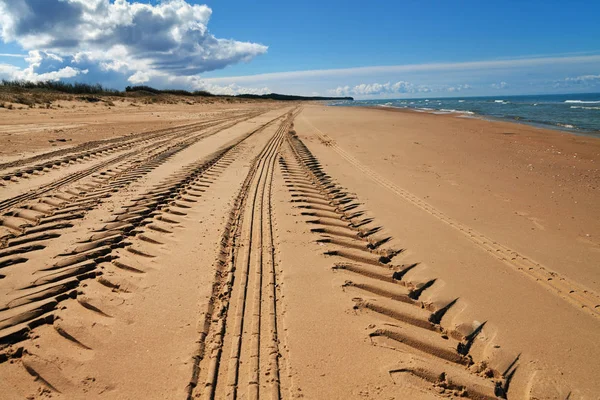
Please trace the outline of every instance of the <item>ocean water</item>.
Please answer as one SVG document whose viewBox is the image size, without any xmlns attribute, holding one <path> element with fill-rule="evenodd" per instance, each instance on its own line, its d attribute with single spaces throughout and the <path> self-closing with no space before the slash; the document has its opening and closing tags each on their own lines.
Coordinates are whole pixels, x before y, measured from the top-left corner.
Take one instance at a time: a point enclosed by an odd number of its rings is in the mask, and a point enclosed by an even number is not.
<svg viewBox="0 0 600 400">
<path fill-rule="evenodd" d="M 467 117 L 481 117 L 489 119 L 498 119 L 529 124 L 542 127 L 562 130 L 570 132 L 600 137 L 600 93 L 594 94 L 539 95 L 517 96 L 471 97 L 411 99 L 337 101 L 329 104 L 335 106 L 365 106 L 406 108 L 418 111 L 440 114 L 455 114 Z"/>
</svg>

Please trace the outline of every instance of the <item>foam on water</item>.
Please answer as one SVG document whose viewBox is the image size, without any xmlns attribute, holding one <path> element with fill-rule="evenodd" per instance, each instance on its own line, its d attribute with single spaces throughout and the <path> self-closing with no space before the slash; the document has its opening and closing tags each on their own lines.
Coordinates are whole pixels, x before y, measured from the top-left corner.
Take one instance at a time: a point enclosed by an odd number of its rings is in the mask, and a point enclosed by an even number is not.
<svg viewBox="0 0 600 400">
<path fill-rule="evenodd" d="M 573 129 L 574 127 L 574 126 L 569 124 L 565 124 L 557 123 L 557 126 L 560 126 L 566 128 Z"/>
</svg>

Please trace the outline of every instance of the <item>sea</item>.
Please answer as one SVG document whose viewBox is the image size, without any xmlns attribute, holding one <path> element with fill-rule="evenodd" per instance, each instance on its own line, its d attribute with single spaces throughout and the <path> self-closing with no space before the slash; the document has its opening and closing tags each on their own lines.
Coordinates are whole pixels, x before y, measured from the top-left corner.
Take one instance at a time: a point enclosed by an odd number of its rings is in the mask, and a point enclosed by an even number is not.
<svg viewBox="0 0 600 400">
<path fill-rule="evenodd" d="M 509 96 L 434 98 L 371 100 L 335 101 L 328 104 L 334 106 L 360 106 L 385 107 L 406 109 L 437 114 L 455 114 L 465 117 L 510 121 L 532 125 L 545 128 L 557 129 L 573 133 L 600 137 L 600 93 L 586 94 L 533 95 Z"/>
</svg>

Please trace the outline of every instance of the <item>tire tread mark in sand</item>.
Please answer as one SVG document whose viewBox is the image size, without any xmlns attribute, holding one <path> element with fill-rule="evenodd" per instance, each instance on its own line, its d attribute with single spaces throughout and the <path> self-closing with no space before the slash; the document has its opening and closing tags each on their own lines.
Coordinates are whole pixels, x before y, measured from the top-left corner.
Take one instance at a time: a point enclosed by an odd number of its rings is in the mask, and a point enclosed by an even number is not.
<svg viewBox="0 0 600 400">
<path fill-rule="evenodd" d="M 15 181 L 15 178 L 21 178 L 26 179 L 33 175 L 37 175 L 65 165 L 72 164 L 81 161 L 89 160 L 93 158 L 106 156 L 122 150 L 130 149 L 136 146 L 152 142 L 168 136 L 185 134 L 194 131 L 191 129 L 203 129 L 214 125 L 215 121 L 210 121 L 193 124 L 184 128 L 172 128 L 169 130 L 163 130 L 157 133 L 145 135 L 137 140 L 132 140 L 125 143 L 109 146 L 102 147 L 93 151 L 75 152 L 69 154 L 64 157 L 33 166 L 26 166 L 20 169 L 4 174 L 2 178 L 5 182 Z"/>
<path fill-rule="evenodd" d="M 110 254 L 112 250 L 120 247 L 131 248 L 129 243 L 124 242 L 126 237 L 136 234 L 135 228 L 143 226 L 147 221 L 142 213 L 141 218 L 135 217 L 134 223 L 115 226 L 105 229 L 106 225 L 97 230 L 100 234 L 105 232 L 109 234 L 108 238 L 113 238 L 114 246 L 106 247 L 104 239 L 83 241 L 95 245 L 82 253 L 74 255 L 67 254 L 53 265 L 43 269 L 56 272 L 40 277 L 25 289 L 36 289 L 40 287 L 44 287 L 50 283 L 55 284 L 46 294 L 52 296 L 61 295 L 62 290 L 70 290 L 72 285 L 65 285 L 65 280 L 69 280 L 75 277 L 80 281 L 86 279 L 97 277 L 105 284 L 111 286 L 110 282 L 103 278 L 97 269 L 98 265 L 104 262 L 114 260 Z M 166 178 L 167 184 L 171 190 L 167 191 L 162 190 L 163 194 L 159 202 L 155 202 L 154 209 L 158 211 L 167 204 L 171 203 L 174 198 L 178 197 L 180 186 L 193 183 L 193 179 L 216 163 L 225 159 L 225 155 L 229 149 L 225 149 L 216 153 L 206 161 L 201 162 L 186 168 L 188 173 L 183 177 Z M 48 299 L 44 294 L 29 298 L 33 301 L 37 302 Z M 117 262 L 112 262 L 117 268 L 133 270 L 135 268 L 125 266 Z M 26 300 L 14 305 L 8 303 L 13 307 L 30 304 Z M 148 195 L 155 197 L 152 189 Z M 118 219 L 120 214 L 116 214 L 113 220 Z M 141 202 L 145 199 L 145 195 L 141 195 Z M 131 208 L 137 207 L 135 200 Z M 118 289 L 116 285 L 111 288 Z"/>
<path fill-rule="evenodd" d="M 596 317 L 600 317 L 600 296 L 587 288 L 553 271 L 541 264 L 499 243 L 477 231 L 451 218 L 410 192 L 395 185 L 359 161 L 336 144 L 334 140 L 314 126 L 308 119 L 304 118 L 305 122 L 312 127 L 324 144 L 335 151 L 343 158 L 373 181 L 412 204 L 461 232 L 470 240 L 496 258 L 513 268 L 522 272 L 570 303 Z"/>
<path fill-rule="evenodd" d="M 277 333 L 277 311 L 276 274 L 270 201 L 272 178 L 276 156 L 285 132 L 296 115 L 292 112 L 285 119 L 259 155 L 255 158 L 236 198 L 221 240 L 221 248 L 216 265 L 215 281 L 208 309 L 205 315 L 191 379 L 188 388 L 188 398 L 214 399 L 222 397 L 238 398 L 240 381 L 240 357 L 249 358 L 246 385 L 248 398 L 281 398 L 279 367 L 279 341 Z M 222 361 L 224 344 L 229 344 L 231 352 L 228 362 Z M 239 295 L 233 305 L 231 298 L 234 289 Z M 254 273 L 253 286 L 248 284 Z M 250 330 L 250 339 L 243 334 Z M 247 307 L 250 296 L 253 303 Z M 265 385 L 268 393 L 263 395 Z M 264 301 L 267 311 L 262 306 Z M 263 276 L 267 275 L 266 283 Z"/>
<path fill-rule="evenodd" d="M 53 323 L 55 318 L 51 315 L 44 315 L 44 313 L 53 311 L 58 303 L 68 298 L 76 298 L 79 293 L 70 289 L 78 286 L 82 280 L 97 278 L 100 283 L 116 291 L 123 291 L 120 286 L 103 277 L 98 265 L 112 260 L 115 267 L 133 272 L 134 268 L 118 262 L 110 254 L 111 248 L 96 247 L 84 254 L 66 257 L 46 269 L 57 271 L 37 279 L 33 284 L 24 289 L 35 289 L 52 284 L 54 285 L 17 299 L 3 308 L 4 310 L 42 301 L 46 301 L 50 298 L 54 297 L 49 304 L 53 307 L 46 306 L 41 308 L 36 305 L 34 312 L 26 311 L 18 315 L 20 324 L 29 322 L 26 326 L 18 327 L 1 336 L 0 343 L 11 344 L 26 339 L 30 330 L 43 323 Z M 229 148 L 216 153 L 206 161 L 193 164 L 187 167 L 185 176 L 176 176 L 166 179 L 166 185 L 171 189 L 167 191 L 161 189 L 162 197 L 159 201 L 154 203 L 156 212 L 160 214 L 161 208 L 170 203 L 178 196 L 182 185 L 192 185 L 196 176 L 221 161 L 232 162 L 231 158 L 226 159 L 225 154 Z M 125 238 L 136 234 L 135 228 L 144 226 L 145 223 L 151 223 L 152 219 L 148 220 L 143 218 L 136 218 L 135 223 L 117 224 L 113 226 L 110 222 L 97 230 L 98 234 L 107 233 L 112 237 L 119 236 L 114 248 L 130 246 L 132 244 L 124 242 Z M 152 189 L 147 195 L 156 198 L 155 193 Z M 94 257 L 102 248 L 101 257 Z M 138 203 L 134 201 L 131 207 L 136 208 Z M 139 201 L 144 201 L 146 196 L 142 195 Z M 101 240 L 97 240 L 98 245 L 103 244 Z M 38 321 L 41 314 L 43 321 Z M 68 296 L 63 293 L 69 291 Z M 120 214 L 116 214 L 115 220 Z"/>
<path fill-rule="evenodd" d="M 78 288 L 79 283 L 87 279 L 99 278 L 108 285 L 113 284 L 101 276 L 98 265 L 117 259 L 111 253 L 113 249 L 131 246 L 125 239 L 139 233 L 138 228 L 146 226 L 150 229 L 163 212 L 168 213 L 169 208 L 178 201 L 196 202 L 184 194 L 194 190 L 196 182 L 206 187 L 206 182 L 212 182 L 234 159 L 235 153 L 246 139 L 277 119 L 277 118 L 248 133 L 233 143 L 205 158 L 183 168 L 132 201 L 130 205 L 125 207 L 123 212 L 114 214 L 113 218 L 99 227 L 91 237 L 82 243 L 94 242 L 97 247 L 86 248 L 84 253 L 62 257 L 55 264 L 44 269 L 52 272 L 36 279 L 36 281 L 20 291 L 30 291 L 30 293 L 17 297 L 0 308 L 0 321 L 3 325 L 0 331 L 0 345 L 10 345 L 27 338 L 31 330 L 41 324 L 54 323 L 53 312 L 59 302 L 69 298 L 76 298 L 78 293 L 74 288 Z M 113 241 L 108 247 L 102 240 L 107 237 L 114 237 Z M 14 308 L 26 308 L 28 309 L 15 315 Z M 13 317 L 3 318 L 2 314 L 10 311 Z M 206 172 L 212 175 L 211 181 L 204 178 Z M 116 268 L 127 269 L 122 265 L 109 264 Z M 210 173 L 216 165 L 215 174 Z M 122 215 L 128 218 L 121 219 Z M 116 284 L 114 289 L 119 289 Z"/>
<path fill-rule="evenodd" d="M 145 132 L 140 132 L 135 134 L 104 140 L 86 142 L 74 147 L 57 150 L 23 159 L 0 164 L 0 171 L 10 168 L 22 166 L 20 169 L 11 171 L 3 175 L 3 179 L 7 181 L 7 177 L 20 176 L 24 174 L 29 174 L 35 171 L 42 171 L 46 168 L 51 168 L 62 164 L 66 162 L 73 161 L 87 157 L 92 157 L 103 153 L 107 154 L 122 148 L 151 140 L 167 134 L 188 132 L 205 127 L 206 123 L 222 122 L 240 115 L 235 115 L 212 119 L 208 121 L 196 122 L 175 127 L 166 128 Z M 49 160 L 38 164 L 28 165 L 45 159 Z"/>
<path fill-rule="evenodd" d="M 134 156 L 138 156 L 145 157 L 148 151 L 156 151 L 157 143 L 171 147 L 174 140 L 181 137 L 185 138 L 191 133 L 201 130 L 207 129 L 223 123 L 223 121 L 214 122 L 208 121 L 201 124 L 196 124 L 192 127 L 184 130 L 172 129 L 171 131 L 161 132 L 161 135 L 153 135 L 153 139 L 147 138 L 135 142 L 135 146 L 144 143 L 149 143 L 144 147 L 140 148 L 136 148 L 129 152 L 124 154 L 118 155 L 108 160 L 92 166 L 84 170 L 75 173 L 17 196 L 0 201 L 0 211 L 16 205 L 24 201 L 33 199 L 58 188 L 81 179 L 94 173 L 110 165 L 127 160 L 129 165 L 135 165 L 137 160 L 129 160 Z M 236 119 L 230 124 L 220 129 L 221 130 L 226 129 L 238 123 L 253 117 L 257 115 L 252 115 L 240 119 Z M 197 140 L 203 139 L 211 135 L 210 133 L 196 137 Z M 192 136 L 187 142 L 194 138 Z"/>
<path fill-rule="evenodd" d="M 100 172 L 94 179 L 95 184 L 90 188 L 84 188 L 80 191 L 67 190 L 63 193 L 49 193 L 45 198 L 39 199 L 46 204 L 33 203 L 25 204 L 18 208 L 14 208 L 0 217 L 0 225 L 10 225 L 9 234 L 0 239 L 0 249 L 4 246 L 13 246 L 15 242 L 19 242 L 19 237 L 44 231 L 52 231 L 57 232 L 62 229 L 72 227 L 67 221 L 84 217 L 86 211 L 97 205 L 99 200 L 109 196 L 115 191 L 130 184 L 153 170 L 167 161 L 171 157 L 200 140 L 213 135 L 240 122 L 236 120 L 209 132 L 202 132 L 181 142 L 172 144 L 170 139 L 162 147 L 152 144 L 137 152 L 141 157 L 131 159 L 124 165 Z M 37 212 L 38 217 L 27 219 L 20 217 L 23 212 Z M 7 221 L 9 216 L 13 220 Z M 14 221 L 21 221 L 21 225 Z M 53 237 L 61 236 L 57 233 Z M 31 251 L 37 249 L 31 247 Z M 44 239 L 52 238 L 48 236 Z"/>
<path fill-rule="evenodd" d="M 356 202 L 355 196 L 339 195 L 347 192 L 336 184 L 332 178 L 324 172 L 316 158 L 292 131 L 287 137 L 286 151 L 279 161 L 284 180 L 291 194 L 297 194 L 296 188 L 312 186 L 309 196 L 297 195 L 291 198 L 302 211 L 309 226 L 319 225 L 325 227 L 311 230 L 322 235 L 318 243 L 335 246 L 333 250 L 324 251 L 324 255 L 343 260 L 335 264 L 334 270 L 343 271 L 356 276 L 357 281 L 346 281 L 342 288 L 366 294 L 370 300 L 354 297 L 354 310 L 366 310 L 401 323 L 399 329 L 393 325 L 384 323 L 372 330 L 369 336 L 374 344 L 414 354 L 423 354 L 430 362 L 419 368 L 402 368 L 390 370 L 390 375 L 403 373 L 410 374 L 436 387 L 443 389 L 444 393 L 479 399 L 507 398 L 509 386 L 517 367 L 516 359 L 503 373 L 490 367 L 486 361 L 476 362 L 470 352 L 472 345 L 486 324 L 473 324 L 474 329 L 466 335 L 454 330 L 443 328 L 442 323 L 445 313 L 456 303 L 456 299 L 442 306 L 418 300 L 422 294 L 435 284 L 435 278 L 420 282 L 413 282 L 407 278 L 407 273 L 419 268 L 419 264 L 393 265 L 391 260 L 403 250 L 383 249 L 379 247 L 388 241 L 390 237 L 376 237 L 378 231 L 373 232 L 378 226 L 370 227 L 374 222 L 372 218 L 362 219 L 363 211 L 355 211 L 351 214 L 344 210 L 346 197 Z M 337 223 L 323 222 L 334 220 L 337 214 Z M 321 219 L 314 220 L 315 215 Z"/>
</svg>

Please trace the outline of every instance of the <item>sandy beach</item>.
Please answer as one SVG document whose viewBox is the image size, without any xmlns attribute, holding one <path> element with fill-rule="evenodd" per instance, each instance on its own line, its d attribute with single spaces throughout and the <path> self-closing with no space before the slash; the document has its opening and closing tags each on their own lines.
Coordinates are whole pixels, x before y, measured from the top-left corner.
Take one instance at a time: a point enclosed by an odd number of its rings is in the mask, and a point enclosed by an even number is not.
<svg viewBox="0 0 600 400">
<path fill-rule="evenodd" d="M 600 387 L 600 139 L 520 124 L 384 108 L 331 107 L 313 102 L 244 101 L 235 103 L 115 105 L 69 104 L 50 109 L 0 110 L 0 397 L 8 399 L 150 398 L 228 399 L 597 399 Z"/>
</svg>

